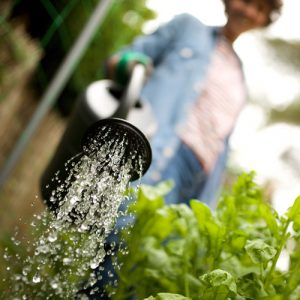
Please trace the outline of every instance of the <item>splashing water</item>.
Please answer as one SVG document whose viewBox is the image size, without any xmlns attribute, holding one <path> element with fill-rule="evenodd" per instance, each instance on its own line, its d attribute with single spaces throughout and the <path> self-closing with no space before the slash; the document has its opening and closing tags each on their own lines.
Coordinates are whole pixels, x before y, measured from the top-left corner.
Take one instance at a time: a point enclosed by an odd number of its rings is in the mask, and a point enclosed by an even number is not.
<svg viewBox="0 0 300 300">
<path fill-rule="evenodd" d="M 5 258 L 12 266 L 17 266 L 7 282 L 9 297 L 5 299 L 76 299 L 76 295 L 82 290 L 93 287 L 99 279 L 96 270 L 102 263 L 106 254 L 105 243 L 106 239 L 113 230 L 116 219 L 125 213 L 118 210 L 120 203 L 129 197 L 124 195 L 130 180 L 130 171 L 135 167 L 133 160 L 139 153 L 132 153 L 125 155 L 127 141 L 125 137 L 118 137 L 105 143 L 100 148 L 96 145 L 90 147 L 89 155 L 83 155 L 78 162 L 70 160 L 66 166 L 69 170 L 69 176 L 66 182 L 62 184 L 53 192 L 50 200 L 57 209 L 53 212 L 46 211 L 36 217 L 36 219 L 32 224 L 36 237 L 31 245 L 27 245 L 27 254 L 22 256 L 18 254 L 12 255 L 6 251 Z M 142 158 L 139 158 L 139 171 L 142 176 Z M 92 288 L 90 293 L 94 293 L 97 288 Z M 22 268 L 18 267 L 22 261 Z"/>
</svg>

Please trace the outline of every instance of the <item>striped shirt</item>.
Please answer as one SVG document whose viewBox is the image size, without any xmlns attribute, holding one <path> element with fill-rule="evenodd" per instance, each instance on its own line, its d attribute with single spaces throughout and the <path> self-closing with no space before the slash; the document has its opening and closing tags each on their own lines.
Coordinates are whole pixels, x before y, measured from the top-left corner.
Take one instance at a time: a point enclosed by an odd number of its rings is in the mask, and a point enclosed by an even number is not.
<svg viewBox="0 0 300 300">
<path fill-rule="evenodd" d="M 237 119 L 239 114 L 245 103 L 246 97 L 243 74 L 240 65 L 240 61 L 233 50 L 231 45 L 221 36 L 218 40 L 207 75 L 206 81 L 201 94 L 196 102 L 191 109 L 186 122 L 183 127 L 180 136 L 183 142 L 189 146 L 201 163 L 205 171 L 209 173 L 213 170 L 218 156 L 223 149 L 224 145 L 224 140 L 231 132 Z"/>
</svg>

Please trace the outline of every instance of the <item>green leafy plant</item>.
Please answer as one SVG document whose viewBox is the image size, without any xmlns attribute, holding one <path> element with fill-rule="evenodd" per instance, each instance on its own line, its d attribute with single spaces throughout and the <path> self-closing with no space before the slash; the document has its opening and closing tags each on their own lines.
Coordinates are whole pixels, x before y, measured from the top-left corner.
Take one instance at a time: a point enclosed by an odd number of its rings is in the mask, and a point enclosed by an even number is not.
<svg viewBox="0 0 300 300">
<path fill-rule="evenodd" d="M 130 209 L 136 216 L 136 222 L 131 231 L 123 230 L 122 235 L 128 251 L 127 255 L 120 255 L 118 259 L 122 266 L 119 272 L 119 284 L 112 299 L 126 299 L 134 295 L 139 299 L 235 299 L 300 299 L 300 255 L 299 246 L 300 212 L 300 196 L 295 200 L 294 205 L 281 217 L 263 197 L 263 191 L 254 181 L 255 173 L 247 174 L 242 174 L 233 186 L 231 191 L 221 197 L 215 210 L 196 200 L 190 200 L 190 206 L 182 204 L 168 206 L 164 204 L 164 196 L 171 187 L 171 182 L 163 182 L 155 187 L 143 186 L 138 191 L 137 200 Z M 280 270 L 277 266 L 281 255 L 288 255 L 290 260 L 286 270 Z"/>
</svg>

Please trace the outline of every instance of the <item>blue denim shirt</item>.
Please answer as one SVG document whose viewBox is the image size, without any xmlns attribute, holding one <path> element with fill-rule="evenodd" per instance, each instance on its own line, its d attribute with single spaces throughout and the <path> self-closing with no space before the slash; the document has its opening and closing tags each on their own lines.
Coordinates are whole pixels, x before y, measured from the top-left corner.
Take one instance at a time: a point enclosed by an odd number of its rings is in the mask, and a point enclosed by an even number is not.
<svg viewBox="0 0 300 300">
<path fill-rule="evenodd" d="M 151 58 L 154 66 L 154 70 L 144 87 L 141 95 L 142 101 L 148 101 L 151 106 L 159 128 L 152 141 L 153 161 L 149 172 L 154 170 L 158 171 L 163 170 L 180 143 L 180 141 L 177 131 L 186 119 L 189 107 L 194 103 L 201 93 L 202 87 L 217 38 L 218 28 L 204 25 L 196 18 L 188 14 L 182 14 L 175 17 L 174 19 L 162 26 L 152 34 L 143 36 L 135 40 L 133 44 L 125 49 L 136 51 L 143 53 Z M 211 202 L 215 196 L 215 192 L 218 190 L 223 171 L 224 171 L 228 149 L 228 139 L 224 140 L 225 150 L 219 156 L 215 169 L 208 177 L 201 198 L 206 202 Z"/>
</svg>

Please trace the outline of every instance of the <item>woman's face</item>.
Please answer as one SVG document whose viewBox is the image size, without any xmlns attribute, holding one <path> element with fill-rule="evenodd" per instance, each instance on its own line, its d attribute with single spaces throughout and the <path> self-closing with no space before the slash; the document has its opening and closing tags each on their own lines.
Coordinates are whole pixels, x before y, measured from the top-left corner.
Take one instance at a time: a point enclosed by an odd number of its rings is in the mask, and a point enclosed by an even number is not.
<svg viewBox="0 0 300 300">
<path fill-rule="evenodd" d="M 227 37 L 232 40 L 236 39 L 240 34 L 249 30 L 262 27 L 268 24 L 269 17 L 272 10 L 270 4 L 265 0 L 228 0 L 227 2 L 226 11 L 228 19 L 224 29 L 228 36 Z"/>
</svg>

